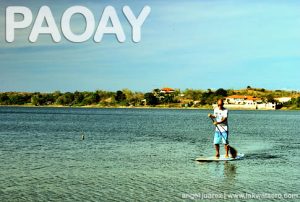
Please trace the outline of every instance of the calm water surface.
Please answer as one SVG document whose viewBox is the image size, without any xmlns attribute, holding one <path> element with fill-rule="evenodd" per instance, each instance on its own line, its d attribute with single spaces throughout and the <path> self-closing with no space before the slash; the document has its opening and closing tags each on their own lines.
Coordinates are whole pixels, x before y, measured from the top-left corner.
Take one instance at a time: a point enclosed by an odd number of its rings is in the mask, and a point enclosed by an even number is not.
<svg viewBox="0 0 300 202">
<path fill-rule="evenodd" d="M 127 109 L 83 109 L 61 108 L 26 108 L 0 107 L 0 201 L 175 201 L 188 200 L 200 194 L 243 194 L 247 193 L 264 194 L 300 194 L 300 149 L 300 111 L 230 111 L 229 123 L 231 131 L 230 140 L 232 146 L 236 147 L 241 153 L 245 153 L 245 159 L 240 161 L 226 162 L 197 163 L 193 160 L 197 157 L 214 155 L 212 141 L 214 128 L 207 116 L 208 110 Z M 85 133 L 85 140 L 81 140 L 81 133 Z M 289 201 L 298 201 L 295 199 L 285 199 Z"/>
</svg>

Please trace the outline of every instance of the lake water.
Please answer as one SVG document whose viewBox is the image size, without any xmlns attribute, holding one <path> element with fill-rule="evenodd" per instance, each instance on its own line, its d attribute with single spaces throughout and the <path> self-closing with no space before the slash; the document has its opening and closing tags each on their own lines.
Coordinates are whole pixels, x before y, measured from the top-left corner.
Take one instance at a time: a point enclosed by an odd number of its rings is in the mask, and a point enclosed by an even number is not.
<svg viewBox="0 0 300 202">
<path fill-rule="evenodd" d="M 212 141 L 214 128 L 207 116 L 209 110 L 132 109 L 35 108 L 0 107 L 0 201 L 176 201 L 196 199 L 203 196 L 217 198 L 240 197 L 237 201 L 249 201 L 241 197 L 266 197 L 264 201 L 275 200 L 281 195 L 289 201 L 299 201 L 300 179 L 300 111 L 230 111 L 229 123 L 231 132 L 230 137 L 230 143 L 240 152 L 245 154 L 244 160 L 227 162 L 198 163 L 193 160 L 198 157 L 215 155 Z M 85 133 L 85 139 L 81 140 L 81 133 Z M 224 150 L 221 146 L 221 153 L 224 154 Z"/>
</svg>

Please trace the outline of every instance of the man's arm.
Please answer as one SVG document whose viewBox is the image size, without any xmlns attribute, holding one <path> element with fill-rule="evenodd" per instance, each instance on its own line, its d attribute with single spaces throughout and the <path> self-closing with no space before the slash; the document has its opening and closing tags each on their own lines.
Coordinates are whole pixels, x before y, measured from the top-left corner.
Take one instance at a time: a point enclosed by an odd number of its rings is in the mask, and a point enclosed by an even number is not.
<svg viewBox="0 0 300 202">
<path fill-rule="evenodd" d="M 214 125 L 225 123 L 227 122 L 227 117 L 223 118 L 222 119 L 222 120 L 218 122 L 217 121 L 213 123 L 216 124 Z"/>
<path fill-rule="evenodd" d="M 210 114 L 209 112 L 208 117 L 211 118 L 215 119 L 216 117 L 216 109 L 214 109 L 213 112 L 213 114 Z"/>
<path fill-rule="evenodd" d="M 209 113 L 208 116 L 208 117 L 212 118 L 216 118 L 216 116 L 214 116 L 214 115 Z"/>
</svg>

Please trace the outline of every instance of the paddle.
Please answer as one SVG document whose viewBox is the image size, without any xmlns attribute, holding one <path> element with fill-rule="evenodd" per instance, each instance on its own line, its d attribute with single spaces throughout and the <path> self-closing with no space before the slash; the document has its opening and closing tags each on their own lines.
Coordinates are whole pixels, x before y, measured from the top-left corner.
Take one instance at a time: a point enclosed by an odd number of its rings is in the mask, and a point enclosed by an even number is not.
<svg viewBox="0 0 300 202">
<path fill-rule="evenodd" d="M 227 144 L 229 151 L 232 157 L 232 158 L 236 158 L 237 154 L 237 150 L 232 147 L 228 144 Z M 222 133 L 217 125 L 216 126 L 216 127 L 220 133 L 220 136 L 221 134 L 224 139 L 225 139 L 223 135 L 222 134 Z M 226 131 L 227 135 L 227 137 L 228 139 L 228 133 L 224 128 L 220 125 L 224 131 Z M 214 124 L 215 120 L 211 117 L 210 117 Z M 226 140 L 227 143 L 227 139 Z"/>
</svg>

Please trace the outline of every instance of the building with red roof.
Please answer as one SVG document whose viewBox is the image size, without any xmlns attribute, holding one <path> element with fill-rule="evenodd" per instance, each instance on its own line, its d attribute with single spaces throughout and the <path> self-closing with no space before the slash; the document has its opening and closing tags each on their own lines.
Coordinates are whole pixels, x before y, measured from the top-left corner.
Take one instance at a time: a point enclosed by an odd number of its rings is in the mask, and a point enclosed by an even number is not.
<svg viewBox="0 0 300 202">
<path fill-rule="evenodd" d="M 260 98 L 258 98 L 253 96 L 241 95 L 233 95 L 229 96 L 225 98 L 226 100 L 225 102 L 228 104 L 241 104 L 241 105 L 245 104 L 249 104 L 262 103 L 262 99 Z"/>
<path fill-rule="evenodd" d="M 166 88 L 162 88 L 160 92 L 163 93 L 168 94 L 176 92 L 175 91 L 175 90 L 171 88 L 165 87 Z"/>
</svg>

